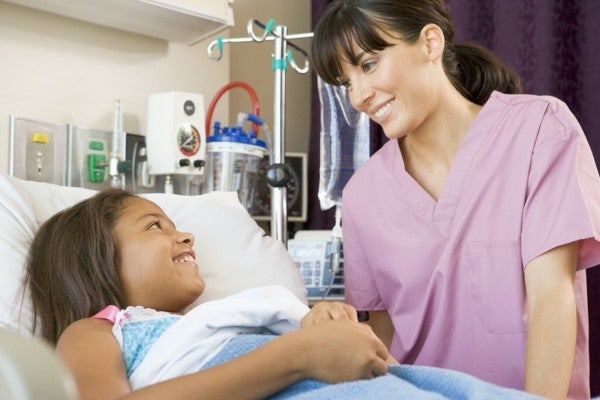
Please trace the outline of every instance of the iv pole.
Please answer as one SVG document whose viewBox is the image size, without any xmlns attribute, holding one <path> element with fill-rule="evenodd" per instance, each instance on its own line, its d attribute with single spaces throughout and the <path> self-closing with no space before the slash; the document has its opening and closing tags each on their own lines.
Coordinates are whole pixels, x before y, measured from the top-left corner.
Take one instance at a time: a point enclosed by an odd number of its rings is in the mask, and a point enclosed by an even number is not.
<svg viewBox="0 0 600 400">
<path fill-rule="evenodd" d="M 271 152 L 271 166 L 269 167 L 267 179 L 270 185 L 271 195 L 271 236 L 280 241 L 287 246 L 287 192 L 286 185 L 290 176 L 285 163 L 285 75 L 288 61 L 297 72 L 304 74 L 309 71 L 308 56 L 305 51 L 288 41 L 294 39 L 312 38 L 313 32 L 288 35 L 286 26 L 282 25 L 274 26 L 274 22 L 271 18 L 265 25 L 256 20 L 249 20 L 247 26 L 248 37 L 236 38 L 223 38 L 219 37 L 208 44 L 207 53 L 210 58 L 219 61 L 222 55 L 223 43 L 234 43 L 253 42 L 274 41 L 274 53 L 272 63 L 272 67 L 275 73 L 274 102 L 274 135 Z M 305 58 L 305 64 L 303 68 L 299 68 L 295 62 L 291 52 L 287 49 L 288 45 L 303 54 Z M 265 30 L 262 36 L 256 36 L 254 32 L 254 24 Z M 212 55 L 216 46 L 218 52 L 216 56 Z"/>
</svg>

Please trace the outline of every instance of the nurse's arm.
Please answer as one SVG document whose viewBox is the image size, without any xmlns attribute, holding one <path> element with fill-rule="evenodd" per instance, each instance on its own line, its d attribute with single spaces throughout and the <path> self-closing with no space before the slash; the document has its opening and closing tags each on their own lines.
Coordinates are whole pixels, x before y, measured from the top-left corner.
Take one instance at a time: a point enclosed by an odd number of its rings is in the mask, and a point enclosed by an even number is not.
<svg viewBox="0 0 600 400">
<path fill-rule="evenodd" d="M 528 327 L 525 374 L 525 390 L 552 399 L 566 398 L 570 381 L 576 344 L 576 302 L 574 292 L 574 283 L 578 254 L 578 243 L 574 242 L 553 249 L 532 260 L 524 269 L 527 298 Z"/>
<path fill-rule="evenodd" d="M 368 320 L 363 322 L 370 325 L 373 331 L 385 345 L 389 350 L 391 345 L 392 339 L 395 333 L 395 332 L 389 313 L 385 310 L 379 310 L 375 311 L 368 311 Z M 387 361 L 390 364 L 394 364 L 399 362 L 390 354 L 390 355 Z"/>
</svg>

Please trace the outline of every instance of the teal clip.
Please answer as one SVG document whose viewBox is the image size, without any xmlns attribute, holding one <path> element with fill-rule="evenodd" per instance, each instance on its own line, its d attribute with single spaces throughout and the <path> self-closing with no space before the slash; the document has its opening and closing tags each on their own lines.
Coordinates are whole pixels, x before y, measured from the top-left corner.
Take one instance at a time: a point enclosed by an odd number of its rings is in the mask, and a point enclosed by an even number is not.
<svg viewBox="0 0 600 400">
<path fill-rule="evenodd" d="M 272 31 L 275 24 L 275 22 L 273 18 L 272 18 L 268 20 L 265 27 L 265 33 L 268 34 Z"/>
<path fill-rule="evenodd" d="M 285 58 L 281 59 L 273 59 L 272 62 L 272 69 L 273 71 L 278 70 L 285 70 L 287 69 L 287 65 L 286 60 Z"/>
<path fill-rule="evenodd" d="M 222 52 L 223 48 L 223 37 L 221 36 L 217 36 L 216 41 L 217 39 L 217 48 L 219 52 Z"/>
</svg>

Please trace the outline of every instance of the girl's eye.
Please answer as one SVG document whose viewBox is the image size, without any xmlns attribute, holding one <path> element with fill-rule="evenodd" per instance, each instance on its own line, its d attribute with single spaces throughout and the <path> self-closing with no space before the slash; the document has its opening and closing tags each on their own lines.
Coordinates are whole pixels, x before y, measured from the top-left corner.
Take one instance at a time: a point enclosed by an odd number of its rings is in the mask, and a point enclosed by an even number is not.
<svg viewBox="0 0 600 400">
<path fill-rule="evenodd" d="M 161 225 L 159 221 L 153 221 L 148 225 L 148 229 L 160 229 L 161 227 Z"/>
</svg>

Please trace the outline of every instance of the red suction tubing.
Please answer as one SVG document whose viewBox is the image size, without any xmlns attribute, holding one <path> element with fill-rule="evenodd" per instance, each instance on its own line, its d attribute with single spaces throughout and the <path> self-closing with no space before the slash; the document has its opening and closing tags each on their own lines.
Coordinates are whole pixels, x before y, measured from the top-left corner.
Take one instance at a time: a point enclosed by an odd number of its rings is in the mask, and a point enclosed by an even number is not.
<svg viewBox="0 0 600 400">
<path fill-rule="evenodd" d="M 252 87 L 245 82 L 237 81 L 232 81 L 226 85 L 221 88 L 212 99 L 207 111 L 206 119 L 205 124 L 205 130 L 207 137 L 210 133 L 210 128 L 212 120 L 212 115 L 215 107 L 218 101 L 225 92 L 231 89 L 236 87 L 241 88 L 247 91 L 251 98 L 252 104 L 252 113 L 257 116 L 259 116 L 259 106 L 258 99 L 256 93 Z M 252 123 L 252 128 L 257 135 L 259 131 L 259 125 L 256 123 Z"/>
</svg>

